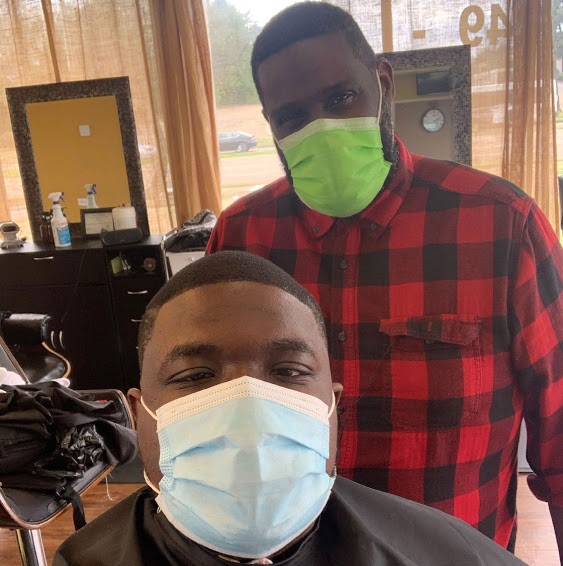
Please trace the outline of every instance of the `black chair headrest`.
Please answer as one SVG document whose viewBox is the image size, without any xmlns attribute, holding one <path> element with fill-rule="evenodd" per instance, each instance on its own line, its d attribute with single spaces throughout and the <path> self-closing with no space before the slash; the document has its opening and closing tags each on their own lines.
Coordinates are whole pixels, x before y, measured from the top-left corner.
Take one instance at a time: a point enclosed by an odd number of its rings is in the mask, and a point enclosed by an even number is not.
<svg viewBox="0 0 563 566">
<path fill-rule="evenodd" d="M 20 313 L 14 314 L 4 311 L 0 312 L 0 334 L 8 345 L 36 345 L 49 340 L 49 334 L 52 320 L 50 316 L 42 314 Z"/>
</svg>

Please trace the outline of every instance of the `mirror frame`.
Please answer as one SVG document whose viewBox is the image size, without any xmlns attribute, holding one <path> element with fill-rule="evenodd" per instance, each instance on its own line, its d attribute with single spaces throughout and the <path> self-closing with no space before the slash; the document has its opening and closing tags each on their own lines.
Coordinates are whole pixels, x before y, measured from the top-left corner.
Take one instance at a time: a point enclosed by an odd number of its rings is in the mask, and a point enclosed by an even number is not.
<svg viewBox="0 0 563 566">
<path fill-rule="evenodd" d="M 459 163 L 471 166 L 472 162 L 472 128 L 471 85 L 471 48 L 467 45 L 424 49 L 409 51 L 384 53 L 383 55 L 390 63 L 394 71 L 420 72 L 438 70 L 449 70 L 451 74 L 452 119 L 454 138 L 454 160 Z M 420 97 L 421 102 L 425 97 Z"/>
<path fill-rule="evenodd" d="M 43 206 L 26 107 L 29 103 L 55 101 L 106 96 L 115 96 L 116 100 L 131 204 L 136 209 L 138 225 L 145 236 L 149 236 L 149 228 L 141 166 L 129 81 L 128 77 L 114 77 L 112 78 L 66 82 L 10 88 L 6 89 L 8 104 L 29 220 L 34 241 L 41 241 L 40 228 Z M 72 238 L 81 239 L 81 222 L 73 222 L 69 225 Z"/>
</svg>

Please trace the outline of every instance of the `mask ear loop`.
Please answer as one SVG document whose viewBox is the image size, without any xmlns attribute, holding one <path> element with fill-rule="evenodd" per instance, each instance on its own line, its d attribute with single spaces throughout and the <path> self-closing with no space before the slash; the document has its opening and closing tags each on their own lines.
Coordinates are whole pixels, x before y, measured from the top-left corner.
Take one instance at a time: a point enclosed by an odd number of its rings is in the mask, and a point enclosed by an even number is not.
<svg viewBox="0 0 563 566">
<path fill-rule="evenodd" d="M 156 493 L 160 495 L 160 491 L 151 481 L 148 477 L 148 476 L 145 469 L 143 469 L 143 476 L 145 481 L 150 488 Z"/>
<path fill-rule="evenodd" d="M 160 491 L 151 481 L 148 477 L 145 469 L 143 469 L 143 476 L 146 483 L 154 492 L 160 495 Z M 144 401 L 143 397 L 141 396 L 140 400 L 141 404 L 143 407 L 151 417 L 155 420 L 157 420 L 157 418 L 156 414 L 152 411 L 148 407 Z"/>
<path fill-rule="evenodd" d="M 336 404 L 336 400 L 335 395 L 333 390 L 332 395 L 332 402 L 328 413 L 328 417 L 329 419 L 334 411 Z"/>
<path fill-rule="evenodd" d="M 332 395 L 332 401 L 331 406 L 328 413 L 329 420 L 334 411 L 336 406 L 336 398 L 333 390 Z M 330 475 L 331 478 L 335 478 L 337 474 L 337 469 L 336 464 L 335 464 L 331 474 Z"/>
<path fill-rule="evenodd" d="M 140 400 L 141 404 L 150 416 L 156 421 L 158 420 L 156 414 L 146 405 L 142 396 L 141 396 Z"/>
<path fill-rule="evenodd" d="M 377 124 L 379 127 L 380 123 L 382 104 L 382 100 L 383 96 L 381 83 L 378 71 L 376 69 L 376 75 L 380 97 L 379 98 L 378 111 L 377 120 Z"/>
</svg>

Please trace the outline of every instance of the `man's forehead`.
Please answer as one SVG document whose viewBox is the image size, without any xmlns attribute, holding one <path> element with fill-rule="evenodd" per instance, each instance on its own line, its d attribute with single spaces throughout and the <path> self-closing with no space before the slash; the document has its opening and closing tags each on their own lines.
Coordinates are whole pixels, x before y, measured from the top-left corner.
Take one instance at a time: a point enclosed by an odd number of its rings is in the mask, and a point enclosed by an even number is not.
<svg viewBox="0 0 563 566">
<path fill-rule="evenodd" d="M 334 32 L 299 41 L 292 44 L 266 59 L 258 68 L 258 78 L 264 101 L 267 110 L 293 102 L 298 98 L 313 94 L 317 91 L 336 83 L 352 79 L 360 72 L 369 72 L 363 63 L 356 58 L 350 46 L 342 32 Z"/>
<path fill-rule="evenodd" d="M 242 348 L 250 355 L 251 351 L 279 349 L 281 343 L 302 343 L 301 350 L 322 351 L 324 343 L 318 323 L 309 307 L 283 289 L 269 285 L 245 281 L 223 283 L 198 287 L 182 293 L 163 305 L 156 318 L 154 328 L 147 346 L 143 374 L 155 375 L 166 357 L 172 354 L 180 344 L 183 348 L 189 341 L 191 353 L 217 355 Z"/>
<path fill-rule="evenodd" d="M 243 318 L 250 324 L 254 318 L 260 325 L 264 317 L 272 317 L 282 324 L 292 325 L 303 321 L 303 317 L 314 318 L 312 311 L 294 296 L 279 287 L 248 281 L 238 281 L 234 282 L 225 282 L 197 287 L 180 294 L 163 305 L 156 317 L 153 336 L 172 335 L 175 340 L 180 339 L 184 335 L 219 326 L 238 326 Z"/>
</svg>

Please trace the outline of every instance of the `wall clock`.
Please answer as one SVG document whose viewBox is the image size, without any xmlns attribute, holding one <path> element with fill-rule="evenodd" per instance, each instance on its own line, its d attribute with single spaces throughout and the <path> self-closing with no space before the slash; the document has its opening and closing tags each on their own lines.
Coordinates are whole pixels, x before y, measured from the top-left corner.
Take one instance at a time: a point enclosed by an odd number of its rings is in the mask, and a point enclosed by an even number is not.
<svg viewBox="0 0 563 566">
<path fill-rule="evenodd" d="M 428 110 L 423 114 L 422 119 L 422 125 L 424 129 L 428 132 L 433 133 L 440 131 L 443 127 L 445 123 L 445 116 L 439 109 L 433 108 Z"/>
</svg>

